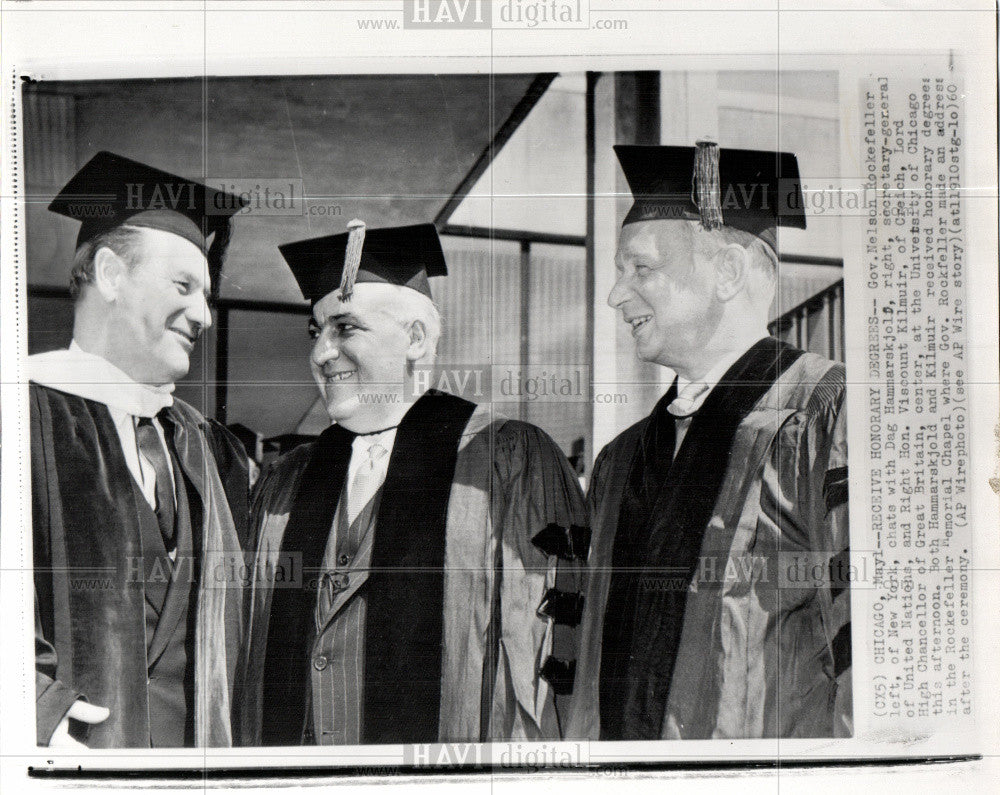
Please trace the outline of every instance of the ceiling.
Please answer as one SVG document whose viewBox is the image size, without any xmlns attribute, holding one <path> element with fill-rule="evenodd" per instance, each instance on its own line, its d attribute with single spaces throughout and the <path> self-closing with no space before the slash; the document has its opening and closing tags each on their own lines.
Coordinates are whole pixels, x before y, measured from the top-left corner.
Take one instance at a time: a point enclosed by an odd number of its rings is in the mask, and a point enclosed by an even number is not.
<svg viewBox="0 0 1000 795">
<path fill-rule="evenodd" d="M 65 286 L 78 225 L 45 211 L 46 200 L 76 169 L 99 150 L 107 149 L 185 176 L 198 177 L 261 197 L 264 188 L 305 191 L 298 215 L 277 214 L 265 207 L 237 218 L 221 293 L 225 297 L 278 301 L 302 300 L 275 247 L 287 241 L 343 231 L 351 218 L 363 218 L 371 227 L 433 221 L 501 133 L 501 140 L 519 121 L 536 75 L 459 75 L 455 74 L 97 81 L 34 83 L 24 90 L 33 96 L 25 106 L 26 172 L 29 193 L 37 199 L 28 204 L 29 283 Z"/>
</svg>

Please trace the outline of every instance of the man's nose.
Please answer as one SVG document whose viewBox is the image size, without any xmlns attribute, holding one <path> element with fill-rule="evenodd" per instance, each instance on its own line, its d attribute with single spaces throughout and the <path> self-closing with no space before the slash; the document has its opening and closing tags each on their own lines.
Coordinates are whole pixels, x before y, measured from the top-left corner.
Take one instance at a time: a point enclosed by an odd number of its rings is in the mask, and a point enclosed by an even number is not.
<svg viewBox="0 0 1000 795">
<path fill-rule="evenodd" d="M 631 295 L 627 286 L 626 274 L 623 273 L 618 275 L 617 279 L 610 292 L 607 299 L 608 305 L 614 309 L 618 309 Z"/>
<path fill-rule="evenodd" d="M 312 354 L 312 358 L 315 365 L 320 368 L 330 361 L 335 361 L 339 356 L 339 345 L 336 339 L 324 330 L 317 339 L 313 347 Z"/>
<path fill-rule="evenodd" d="M 199 333 L 211 327 L 213 323 L 211 308 L 208 302 L 208 296 L 203 293 L 199 292 L 196 298 L 190 302 L 186 312 L 186 315 L 193 329 Z"/>
</svg>

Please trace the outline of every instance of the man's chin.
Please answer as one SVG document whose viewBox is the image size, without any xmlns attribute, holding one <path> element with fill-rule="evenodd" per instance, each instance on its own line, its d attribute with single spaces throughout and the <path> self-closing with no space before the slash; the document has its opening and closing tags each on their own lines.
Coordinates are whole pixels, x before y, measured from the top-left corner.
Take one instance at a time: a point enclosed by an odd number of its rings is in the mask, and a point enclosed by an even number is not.
<svg viewBox="0 0 1000 795">
<path fill-rule="evenodd" d="M 163 383 L 173 383 L 183 378 L 189 373 L 190 367 L 190 354 L 179 342 L 169 354 L 164 356 L 160 362 L 160 371 L 159 375 L 166 379 Z"/>
<path fill-rule="evenodd" d="M 328 414 L 332 422 L 342 424 L 359 414 L 362 407 L 356 394 L 348 397 L 335 398 L 324 396 L 324 400 Z"/>
<path fill-rule="evenodd" d="M 654 340 L 649 340 L 643 341 L 637 340 L 635 349 L 637 358 L 643 362 L 661 365 L 664 358 L 665 346 L 654 344 Z"/>
<path fill-rule="evenodd" d="M 656 363 L 656 357 L 655 353 L 645 348 L 641 345 L 636 345 L 636 356 L 639 361 L 650 363 Z"/>
<path fill-rule="evenodd" d="M 188 374 L 190 367 L 189 362 L 185 361 L 182 366 L 180 363 L 164 366 L 157 372 L 149 372 L 141 381 L 146 384 L 155 387 L 167 386 L 174 384 Z"/>
<path fill-rule="evenodd" d="M 166 374 L 168 380 L 163 383 L 167 384 L 175 383 L 179 380 L 183 378 L 189 373 L 190 367 L 189 361 L 185 361 L 183 365 L 179 365 L 170 372 Z"/>
</svg>

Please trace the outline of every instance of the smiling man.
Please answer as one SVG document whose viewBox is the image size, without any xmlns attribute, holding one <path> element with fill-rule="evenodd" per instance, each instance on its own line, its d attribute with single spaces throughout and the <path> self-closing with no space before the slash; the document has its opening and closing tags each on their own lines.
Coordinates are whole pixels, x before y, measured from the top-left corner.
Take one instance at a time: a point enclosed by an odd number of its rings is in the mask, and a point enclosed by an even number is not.
<svg viewBox="0 0 1000 795">
<path fill-rule="evenodd" d="M 228 241 L 231 210 L 213 215 L 213 207 L 240 208 L 237 198 L 114 154 L 101 152 L 85 165 L 52 202 L 49 210 L 82 221 L 71 276 L 74 305 L 73 336 L 69 349 L 29 356 L 25 367 L 31 383 L 31 449 L 36 619 L 37 740 L 42 745 L 91 748 L 215 746 L 231 745 L 230 698 L 242 626 L 242 582 L 208 580 L 209 575 L 242 563 L 248 486 L 245 456 L 236 438 L 172 394 L 175 382 L 187 374 L 197 339 L 212 323 L 208 302 Z"/>
<path fill-rule="evenodd" d="M 433 363 L 442 322 L 431 298 L 428 277 L 447 273 L 436 229 L 431 224 L 353 232 L 280 247 L 311 307 L 312 371 L 333 424 L 317 440 L 286 455 L 259 479 L 252 502 L 252 524 L 260 537 L 242 710 L 245 745 L 417 743 L 559 738 L 560 726 L 556 698 L 572 688 L 573 627 L 579 622 L 580 596 L 571 564 L 586 556 L 585 506 L 574 473 L 555 443 L 537 427 L 495 416 L 490 409 L 440 391 L 420 392 L 416 371 Z M 288 572 L 304 573 L 304 582 L 287 582 Z"/>
<path fill-rule="evenodd" d="M 841 573 L 849 561 L 844 366 L 770 338 L 767 327 L 777 276 L 777 226 L 805 227 L 796 159 L 792 154 L 720 149 L 709 142 L 693 147 L 615 147 L 635 200 L 622 228 L 616 259 L 618 275 L 607 301 L 630 326 L 639 358 L 671 369 L 677 378 L 650 415 L 615 438 L 597 458 L 588 495 L 594 529 L 573 708 L 567 736 L 607 740 L 837 736 L 851 731 L 849 591 Z"/>
</svg>

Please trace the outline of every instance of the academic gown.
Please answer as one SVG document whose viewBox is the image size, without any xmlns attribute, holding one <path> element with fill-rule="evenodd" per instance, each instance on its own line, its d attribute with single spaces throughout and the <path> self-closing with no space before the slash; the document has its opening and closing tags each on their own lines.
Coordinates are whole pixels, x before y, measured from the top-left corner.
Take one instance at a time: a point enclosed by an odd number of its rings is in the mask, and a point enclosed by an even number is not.
<svg viewBox="0 0 1000 795">
<path fill-rule="evenodd" d="M 491 410 L 434 390 L 415 403 L 399 426 L 385 481 L 376 498 L 370 571 L 350 571 L 350 587 L 338 597 L 332 612 L 343 611 L 363 595 L 367 601 L 361 693 L 361 743 L 378 743 L 556 739 L 562 735 L 557 705 L 571 689 L 582 560 L 586 558 L 586 507 L 574 472 L 553 440 L 535 426 L 494 416 Z M 251 523 L 259 535 L 248 644 L 239 696 L 243 745 L 292 745 L 302 743 L 311 724 L 309 683 L 317 593 L 313 579 L 331 532 L 331 520 L 351 451 L 348 440 L 324 464 L 322 450 L 338 432 L 333 425 L 317 442 L 296 449 L 278 461 L 259 481 L 252 500 Z M 288 566 L 296 551 L 303 555 L 305 589 L 275 587 L 275 567 Z M 298 531 L 299 517 L 305 509 L 319 510 L 312 541 Z"/>
<path fill-rule="evenodd" d="M 846 420 L 844 408 L 845 375 L 843 366 L 768 338 L 756 344 L 728 370 L 694 417 L 675 455 L 675 421 L 665 408 L 676 394 L 676 384 L 648 417 L 626 430 L 602 450 L 596 462 L 588 494 L 593 527 L 576 682 L 567 737 L 611 740 L 839 736 L 851 733 L 851 717 Z"/>
<path fill-rule="evenodd" d="M 155 517 L 129 470 L 110 414 L 105 404 L 34 383 L 30 386 L 32 499 L 36 628 L 36 713 L 39 744 L 45 744 L 76 698 L 110 708 L 110 718 L 89 728 L 85 743 L 92 748 L 150 747 L 152 737 L 184 738 L 184 728 L 156 725 L 164 710 L 191 723 L 187 733 L 196 746 L 230 746 L 232 684 L 241 637 L 248 480 L 245 455 L 238 440 L 219 424 L 204 419 L 193 407 L 177 399 L 167 411 L 174 428 L 174 447 L 185 488 L 176 495 L 190 521 L 190 533 L 178 535 L 176 560 L 166 558 Z"/>
</svg>

